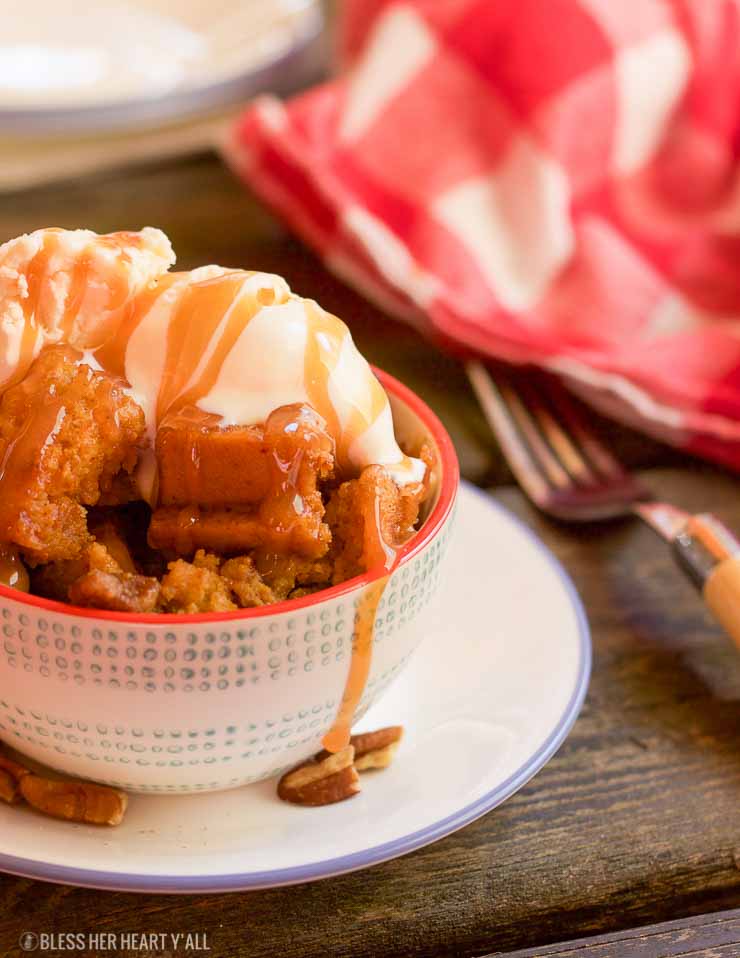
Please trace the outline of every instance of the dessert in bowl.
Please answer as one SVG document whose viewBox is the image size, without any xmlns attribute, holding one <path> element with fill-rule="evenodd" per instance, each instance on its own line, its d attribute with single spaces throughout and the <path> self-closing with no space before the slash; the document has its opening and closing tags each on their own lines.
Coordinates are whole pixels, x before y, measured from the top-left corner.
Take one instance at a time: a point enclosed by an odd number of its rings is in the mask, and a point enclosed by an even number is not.
<svg viewBox="0 0 740 958">
<path fill-rule="evenodd" d="M 0 739 L 28 756 L 60 771 L 134 791 L 193 791 L 233 787 L 277 774 L 325 748 L 334 753 L 346 745 L 352 725 L 380 695 L 424 635 L 424 608 L 436 589 L 457 486 L 457 459 L 443 427 L 419 399 L 389 376 L 373 372 L 357 351 L 344 324 L 270 275 L 208 266 L 185 274 L 169 271 L 174 259 L 167 238 L 156 229 L 101 237 L 86 231 L 45 230 L 0 247 L 0 539 L 2 546 L 0 693 Z"/>
</svg>

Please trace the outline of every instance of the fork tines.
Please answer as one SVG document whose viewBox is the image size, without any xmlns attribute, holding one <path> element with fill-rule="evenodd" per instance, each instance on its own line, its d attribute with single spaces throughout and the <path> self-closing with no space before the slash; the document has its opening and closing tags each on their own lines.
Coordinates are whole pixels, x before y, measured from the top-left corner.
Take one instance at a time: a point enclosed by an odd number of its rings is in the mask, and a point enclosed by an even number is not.
<svg viewBox="0 0 740 958">
<path fill-rule="evenodd" d="M 558 518 L 573 521 L 589 521 L 629 514 L 632 504 L 647 497 L 646 491 L 622 467 L 607 448 L 586 426 L 583 415 L 556 379 L 531 367 L 489 369 L 482 362 L 472 361 L 467 364 L 467 373 L 483 411 L 518 482 L 533 502 L 542 510 Z"/>
</svg>

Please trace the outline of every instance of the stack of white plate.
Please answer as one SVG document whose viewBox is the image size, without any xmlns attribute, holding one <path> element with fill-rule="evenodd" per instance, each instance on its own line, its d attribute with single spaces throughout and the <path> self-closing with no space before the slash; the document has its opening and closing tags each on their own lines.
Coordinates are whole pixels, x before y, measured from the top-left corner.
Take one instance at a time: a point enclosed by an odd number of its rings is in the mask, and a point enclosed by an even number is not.
<svg viewBox="0 0 740 958">
<path fill-rule="evenodd" d="M 189 143 L 199 146 L 204 134 L 192 128 L 230 109 L 265 89 L 287 94 L 319 77 L 324 58 L 322 9 L 316 0 L 95 0 L 25 0 L 4 10 L 0 53 L 0 189 L 29 185 L 52 175 L 87 147 L 101 159 L 106 153 L 104 141 L 112 137 L 112 152 L 120 151 L 121 134 L 143 138 L 136 151 L 146 154 L 146 138 L 151 138 L 155 155 L 164 149 L 163 130 L 173 127 L 172 144 L 176 153 Z"/>
</svg>

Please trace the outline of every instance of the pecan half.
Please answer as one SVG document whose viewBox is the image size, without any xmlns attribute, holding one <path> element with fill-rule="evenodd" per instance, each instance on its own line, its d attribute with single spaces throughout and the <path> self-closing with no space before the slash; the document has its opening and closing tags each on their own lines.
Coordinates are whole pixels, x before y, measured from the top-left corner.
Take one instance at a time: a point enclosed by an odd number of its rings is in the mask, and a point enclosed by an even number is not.
<svg viewBox="0 0 740 958">
<path fill-rule="evenodd" d="M 28 773 L 20 781 L 20 791 L 26 802 L 37 810 L 53 817 L 80 823 L 115 826 L 122 821 L 128 802 L 127 794 L 108 787 L 85 782 L 67 781 L 53 781 Z"/>
<path fill-rule="evenodd" d="M 0 751 L 0 800 L 14 805 L 24 800 L 37 810 L 54 817 L 75 822 L 100 825 L 118 825 L 122 821 L 128 802 L 127 795 L 112 788 L 85 782 L 50 780 L 35 774 L 31 770 Z"/>
<path fill-rule="evenodd" d="M 392 726 L 365 733 L 359 733 L 351 736 L 350 743 L 354 748 L 355 752 L 354 764 L 357 771 L 361 771 L 384 768 L 391 764 L 403 735 L 403 726 Z"/>
<path fill-rule="evenodd" d="M 353 764 L 354 748 L 350 745 L 334 754 L 318 755 L 285 774 L 278 783 L 278 796 L 284 801 L 303 806 L 313 807 L 331 804 L 349 799 L 360 791 L 359 778 Z"/>
</svg>

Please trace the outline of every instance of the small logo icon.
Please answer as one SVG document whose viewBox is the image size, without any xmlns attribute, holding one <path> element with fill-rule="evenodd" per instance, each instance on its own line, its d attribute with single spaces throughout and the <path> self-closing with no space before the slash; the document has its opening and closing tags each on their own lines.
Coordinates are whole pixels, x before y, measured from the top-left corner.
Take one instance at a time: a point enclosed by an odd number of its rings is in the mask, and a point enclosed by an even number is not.
<svg viewBox="0 0 740 958">
<path fill-rule="evenodd" d="M 19 942 L 21 949 L 25 952 L 31 952 L 37 950 L 39 946 L 39 936 L 32 932 L 24 932 L 20 937 Z"/>
</svg>

